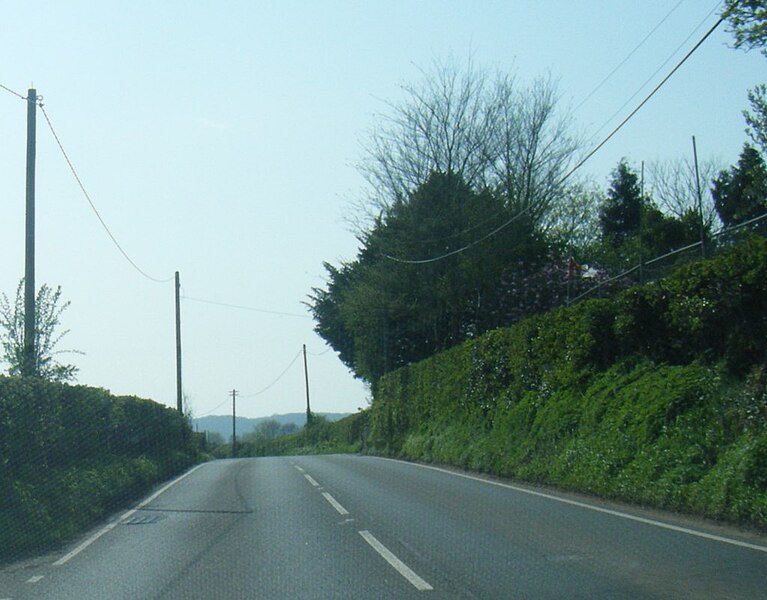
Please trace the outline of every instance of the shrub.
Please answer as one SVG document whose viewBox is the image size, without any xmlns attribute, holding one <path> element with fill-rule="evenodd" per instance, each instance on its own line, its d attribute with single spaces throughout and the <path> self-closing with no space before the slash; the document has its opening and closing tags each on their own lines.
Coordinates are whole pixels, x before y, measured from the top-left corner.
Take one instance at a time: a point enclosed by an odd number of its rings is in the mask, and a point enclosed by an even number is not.
<svg viewBox="0 0 767 600">
<path fill-rule="evenodd" d="M 753 238 L 713 259 L 684 267 L 664 280 L 622 292 L 613 300 L 595 300 L 535 317 L 486 334 L 426 360 L 388 374 L 380 379 L 369 415 L 371 449 L 378 452 L 455 465 L 660 506 L 671 507 L 767 527 L 767 363 L 767 241 Z"/>
<path fill-rule="evenodd" d="M 105 390 L 33 379 L 0 377 L 0 558 L 43 547 L 62 540 L 118 507 L 146 492 L 153 484 L 182 470 L 198 459 L 189 424 L 178 412 L 148 400 L 129 397 L 113 397 Z"/>
</svg>

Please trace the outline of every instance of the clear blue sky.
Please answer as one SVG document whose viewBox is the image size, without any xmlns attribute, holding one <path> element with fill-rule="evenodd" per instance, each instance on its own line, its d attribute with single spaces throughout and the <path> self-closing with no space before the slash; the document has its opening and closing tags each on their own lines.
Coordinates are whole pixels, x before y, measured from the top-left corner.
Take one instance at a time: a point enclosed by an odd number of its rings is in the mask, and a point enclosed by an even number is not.
<svg viewBox="0 0 767 600">
<path fill-rule="evenodd" d="M 314 355 L 326 350 L 302 304 L 313 286 L 324 285 L 322 262 L 354 258 L 358 244 L 344 221 L 365 183 L 353 166 L 361 155 L 360 142 L 386 104 L 400 97 L 399 84 L 418 80 L 420 69 L 448 57 L 514 73 L 523 82 L 548 73 L 558 80 L 563 104 L 575 108 L 573 127 L 587 138 L 601 136 L 618 123 L 717 19 L 713 0 L 619 1 L 280 1 L 160 2 L 60 1 L 0 2 L 0 83 L 24 94 L 32 81 L 88 191 L 115 236 L 140 267 L 158 279 L 180 271 L 185 296 L 300 315 L 284 316 L 183 300 L 184 388 L 196 416 L 213 411 L 234 387 L 242 392 L 237 412 L 247 417 L 301 411 L 305 405 L 301 360 L 296 361 L 273 387 L 256 397 L 292 362 L 304 343 Z M 69 357 L 80 367 L 79 382 L 175 405 L 175 353 L 173 283 L 151 283 L 133 270 L 113 246 L 81 194 L 39 114 L 37 177 L 37 282 L 60 286 L 72 305 L 62 318 L 70 333 L 62 344 L 87 354 Z M 745 139 L 743 117 L 747 88 L 766 80 L 767 59 L 728 48 L 730 37 L 723 25 L 650 103 L 583 169 L 602 186 L 621 156 L 637 162 L 688 157 L 695 134 L 701 155 L 733 164 Z M 25 102 L 0 89 L 0 290 L 11 296 L 23 271 Z M 331 352 L 309 356 L 312 403 L 316 411 L 353 411 L 366 404 L 367 392 Z M 586 103 L 581 102 L 671 10 L 664 23 Z M 607 121 L 665 61 L 674 57 L 612 121 Z"/>
</svg>

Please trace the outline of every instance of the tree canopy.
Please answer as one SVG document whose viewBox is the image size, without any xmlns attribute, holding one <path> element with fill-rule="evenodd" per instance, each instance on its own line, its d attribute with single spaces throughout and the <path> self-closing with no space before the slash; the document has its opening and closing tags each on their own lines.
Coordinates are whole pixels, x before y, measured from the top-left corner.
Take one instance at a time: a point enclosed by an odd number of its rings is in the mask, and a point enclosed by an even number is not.
<svg viewBox="0 0 767 600">
<path fill-rule="evenodd" d="M 767 169 L 764 160 L 752 146 L 745 144 L 741 153 L 737 164 L 727 170 L 723 170 L 713 182 L 712 193 L 714 198 L 716 209 L 723 223 L 727 226 L 731 226 L 755 217 L 767 211 Z"/>
<path fill-rule="evenodd" d="M 726 6 L 724 14 L 728 19 L 730 26 L 730 30 L 735 39 L 735 47 L 748 50 L 758 48 L 767 56 L 767 2 L 763 0 L 726 0 Z"/>
<path fill-rule="evenodd" d="M 603 238 L 613 246 L 618 246 L 630 236 L 638 232 L 640 225 L 640 216 L 643 203 L 638 176 L 623 158 L 612 174 L 606 198 L 600 210 L 600 225 Z"/>
<path fill-rule="evenodd" d="M 709 238 L 714 222 L 713 209 L 698 211 L 698 172 L 682 161 L 655 171 L 653 195 L 642 191 L 638 173 L 624 158 L 613 170 L 605 192 L 589 180 L 567 177 L 579 143 L 557 105 L 559 99 L 551 79 L 543 78 L 526 87 L 511 77 L 439 64 L 417 84 L 403 86 L 403 102 L 389 105 L 389 111 L 371 132 L 360 168 L 370 183 L 370 195 L 364 197 L 366 220 L 356 233 L 361 246 L 355 259 L 336 265 L 324 263 L 328 284 L 312 289 L 308 303 L 316 322 L 315 328 L 356 376 L 375 386 L 383 374 L 428 357 L 478 335 L 569 302 L 594 286 L 595 281 L 606 281 L 655 257 Z M 715 169 L 712 162 L 701 171 L 708 182 Z"/>
<path fill-rule="evenodd" d="M 341 359 L 361 377 L 372 382 L 385 372 L 421 359 L 507 321 L 509 314 L 521 310 L 512 292 L 514 275 L 531 274 L 546 252 L 546 246 L 523 215 L 478 247 L 440 260 L 419 262 L 418 258 L 440 255 L 462 247 L 509 221 L 513 214 L 502 198 L 489 192 L 475 192 L 458 174 L 436 172 L 404 201 L 395 203 L 365 236 L 357 259 L 338 268 L 326 263 L 329 282 L 326 289 L 314 288 L 310 304 L 317 323 L 317 330 L 339 353 Z M 399 257 L 417 257 L 413 261 Z"/>
</svg>

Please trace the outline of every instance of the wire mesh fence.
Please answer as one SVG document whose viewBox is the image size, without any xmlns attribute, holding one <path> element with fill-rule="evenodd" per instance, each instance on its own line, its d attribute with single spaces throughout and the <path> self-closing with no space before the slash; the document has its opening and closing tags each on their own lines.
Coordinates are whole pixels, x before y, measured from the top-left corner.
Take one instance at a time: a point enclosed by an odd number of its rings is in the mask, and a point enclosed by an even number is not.
<svg viewBox="0 0 767 600">
<path fill-rule="evenodd" d="M 723 250 L 753 235 L 767 237 L 767 212 L 756 217 L 730 227 L 723 229 L 706 239 L 641 262 L 614 276 L 606 277 L 597 273 L 580 273 L 576 276 L 571 268 L 568 280 L 568 305 L 587 298 L 605 297 L 632 286 L 652 282 L 667 276 L 682 265 L 698 260 L 715 256 Z"/>
</svg>

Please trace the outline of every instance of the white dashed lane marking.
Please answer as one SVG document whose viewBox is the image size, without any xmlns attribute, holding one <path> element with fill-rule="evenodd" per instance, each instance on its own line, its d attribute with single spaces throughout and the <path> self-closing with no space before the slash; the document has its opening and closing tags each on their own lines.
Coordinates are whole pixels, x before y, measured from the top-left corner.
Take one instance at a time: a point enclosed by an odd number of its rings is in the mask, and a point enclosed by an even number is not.
<svg viewBox="0 0 767 600">
<path fill-rule="evenodd" d="M 323 492 L 322 494 L 325 498 L 336 510 L 339 514 L 344 515 L 349 515 L 349 513 L 332 495 L 327 492 Z"/>
<path fill-rule="evenodd" d="M 395 555 L 379 541 L 368 530 L 358 531 L 364 540 L 396 570 L 415 587 L 418 591 L 428 591 L 433 590 L 433 587 L 413 571 Z"/>
</svg>

